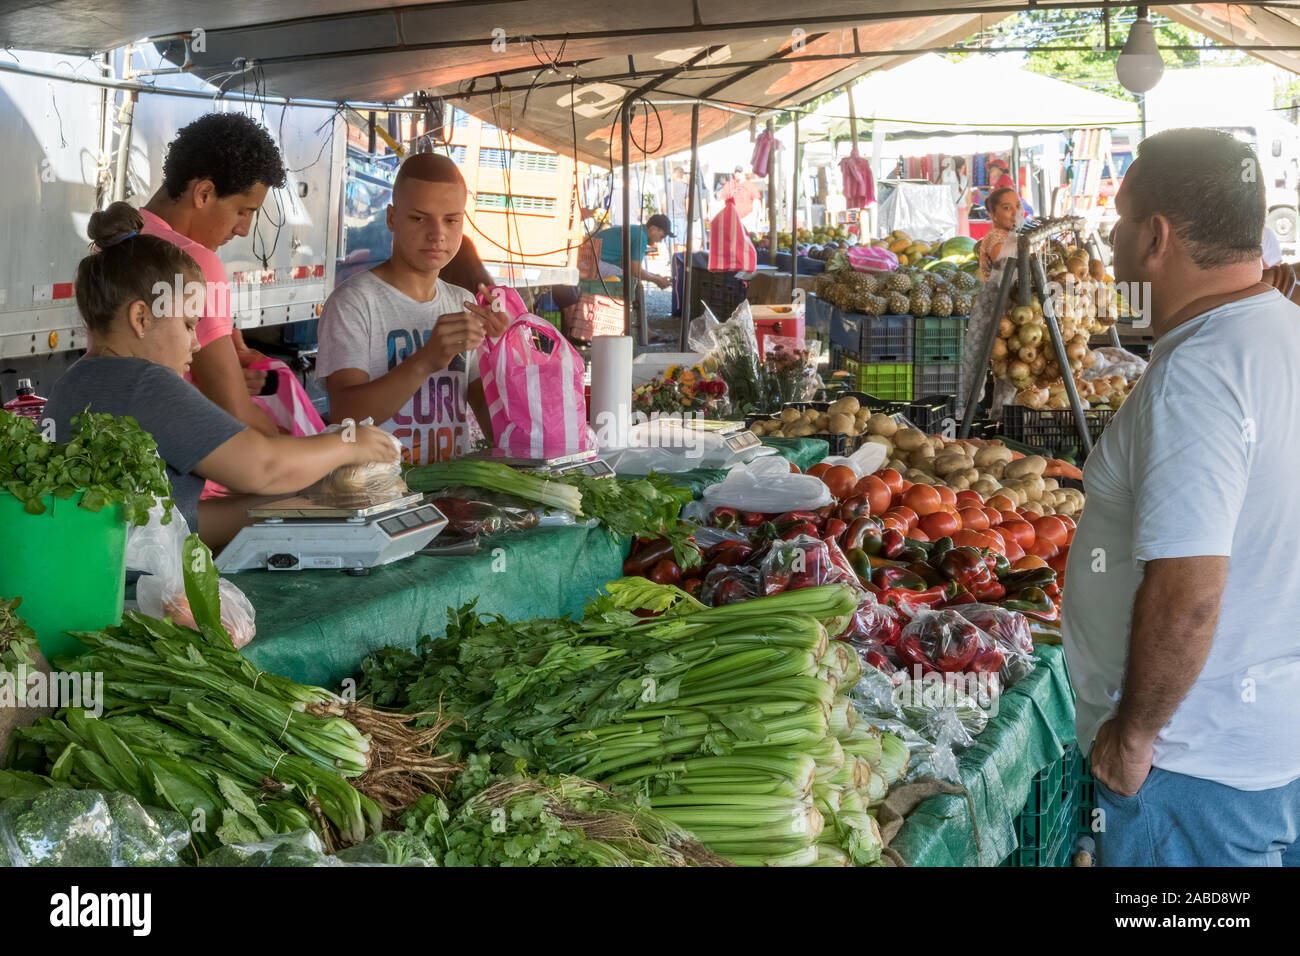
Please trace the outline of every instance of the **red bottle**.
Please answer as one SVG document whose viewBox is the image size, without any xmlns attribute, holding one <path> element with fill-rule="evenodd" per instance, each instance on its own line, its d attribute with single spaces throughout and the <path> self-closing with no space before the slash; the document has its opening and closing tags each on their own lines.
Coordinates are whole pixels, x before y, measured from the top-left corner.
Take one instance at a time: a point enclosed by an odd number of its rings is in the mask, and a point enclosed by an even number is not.
<svg viewBox="0 0 1300 956">
<path fill-rule="evenodd" d="M 27 417 L 39 423 L 45 407 L 47 399 L 35 395 L 30 379 L 19 379 L 17 386 L 17 397 L 4 404 L 3 410 Z"/>
</svg>

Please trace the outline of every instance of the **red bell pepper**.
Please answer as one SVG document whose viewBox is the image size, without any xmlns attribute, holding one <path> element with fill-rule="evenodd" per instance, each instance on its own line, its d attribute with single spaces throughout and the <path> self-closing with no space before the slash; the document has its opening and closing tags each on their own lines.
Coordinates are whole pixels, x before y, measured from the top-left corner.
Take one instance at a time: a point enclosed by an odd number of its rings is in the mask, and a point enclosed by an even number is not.
<svg viewBox="0 0 1300 956">
<path fill-rule="evenodd" d="M 847 523 L 851 523 L 856 518 L 870 515 L 870 505 L 868 499 L 863 495 L 851 495 L 842 502 L 838 511 L 838 517 Z"/>
<path fill-rule="evenodd" d="M 906 547 L 906 537 L 896 529 L 890 528 L 884 531 L 882 535 L 882 545 L 881 556 L 887 559 L 891 559 L 897 556 Z"/>
<path fill-rule="evenodd" d="M 967 671 L 978 673 L 997 673 L 1003 666 L 1005 662 L 1005 654 L 995 645 L 990 645 L 985 647 L 981 647 L 966 666 Z"/>
<path fill-rule="evenodd" d="M 840 570 L 846 575 L 849 582 L 855 582 L 858 578 L 851 563 L 840 547 L 833 539 L 827 538 L 824 542 L 826 546 L 831 565 Z"/>
<path fill-rule="evenodd" d="M 712 526 L 726 530 L 732 530 L 740 524 L 740 513 L 736 508 L 720 507 L 714 509 L 710 515 L 710 522 Z"/>
<path fill-rule="evenodd" d="M 979 632 L 974 626 L 963 620 L 960 624 L 956 621 L 947 621 L 937 627 L 936 638 L 933 656 L 933 664 L 940 670 L 946 672 L 962 671 L 973 659 L 980 648 Z"/>
<path fill-rule="evenodd" d="M 839 542 L 845 534 L 849 526 L 843 520 L 836 518 L 831 518 L 826 521 L 821 530 L 821 537 L 825 540 Z"/>
<path fill-rule="evenodd" d="M 788 541 L 800 536 L 805 535 L 812 537 L 817 537 L 817 528 L 810 522 L 802 521 L 797 522 L 783 530 L 780 535 L 781 539 Z"/>
<path fill-rule="evenodd" d="M 756 527 L 769 519 L 765 513 L 753 512 L 744 512 L 741 519 L 743 525 L 749 527 Z"/>
</svg>

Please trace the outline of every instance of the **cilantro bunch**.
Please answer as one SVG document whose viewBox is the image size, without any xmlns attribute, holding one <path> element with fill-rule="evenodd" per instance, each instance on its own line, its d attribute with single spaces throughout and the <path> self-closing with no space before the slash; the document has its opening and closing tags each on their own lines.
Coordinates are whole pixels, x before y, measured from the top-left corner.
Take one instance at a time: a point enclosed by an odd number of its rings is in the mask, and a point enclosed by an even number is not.
<svg viewBox="0 0 1300 956">
<path fill-rule="evenodd" d="M 107 414 L 94 414 L 86 411 L 72 419 L 73 438 L 65 444 L 47 442 L 33 420 L 0 410 L 0 487 L 23 503 L 26 513 L 41 514 L 46 510 L 42 499 L 49 495 L 68 500 L 84 489 L 80 507 L 95 513 L 110 505 L 121 504 L 126 520 L 135 525 L 146 525 L 154 502 L 161 502 L 164 508 L 163 524 L 169 522 L 173 500 L 172 488 L 154 439 L 130 416 L 118 418 Z"/>
</svg>

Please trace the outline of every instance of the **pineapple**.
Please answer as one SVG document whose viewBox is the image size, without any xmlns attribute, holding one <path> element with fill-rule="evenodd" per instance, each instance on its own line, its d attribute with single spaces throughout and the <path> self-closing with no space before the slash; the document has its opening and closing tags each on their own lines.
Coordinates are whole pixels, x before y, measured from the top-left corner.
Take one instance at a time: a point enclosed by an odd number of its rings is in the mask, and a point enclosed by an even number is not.
<svg viewBox="0 0 1300 956">
<path fill-rule="evenodd" d="M 885 288 L 892 292 L 905 293 L 912 291 L 913 285 L 911 276 L 900 272 L 895 272 L 888 276 L 885 281 Z"/>
<path fill-rule="evenodd" d="M 863 274 L 862 288 L 868 293 L 875 296 L 880 290 L 880 282 L 873 276 Z"/>
<path fill-rule="evenodd" d="M 940 317 L 948 317 L 953 314 L 954 306 L 954 301 L 950 296 L 944 293 L 940 293 L 935 295 L 931 301 L 930 314 Z"/>
<path fill-rule="evenodd" d="M 963 292 L 969 292 L 974 291 L 977 287 L 977 281 L 975 277 L 969 273 L 958 271 L 953 280 L 956 287 Z"/>
<path fill-rule="evenodd" d="M 872 295 L 867 295 L 863 301 L 863 313 L 867 315 L 878 316 L 885 313 L 887 302 L 884 297 Z"/>
<path fill-rule="evenodd" d="M 891 292 L 887 299 L 886 305 L 887 311 L 885 314 L 894 315 L 907 315 L 910 309 L 910 301 L 908 297 L 904 292 Z"/>
<path fill-rule="evenodd" d="M 931 299 L 924 291 L 915 291 L 910 298 L 910 313 L 915 317 L 924 317 L 929 315 L 931 307 Z"/>
<path fill-rule="evenodd" d="M 952 311 L 953 315 L 966 316 L 970 314 L 972 306 L 972 300 L 970 296 L 960 292 L 952 296 Z"/>
</svg>

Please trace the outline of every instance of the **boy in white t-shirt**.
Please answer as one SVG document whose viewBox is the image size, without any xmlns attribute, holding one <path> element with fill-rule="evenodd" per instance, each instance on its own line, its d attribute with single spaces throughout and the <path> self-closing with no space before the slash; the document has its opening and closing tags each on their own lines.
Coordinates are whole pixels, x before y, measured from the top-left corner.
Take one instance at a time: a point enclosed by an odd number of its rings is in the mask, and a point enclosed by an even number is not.
<svg viewBox="0 0 1300 956">
<path fill-rule="evenodd" d="M 1250 147 L 1212 129 L 1172 130 L 1144 140 L 1117 196 L 1119 219 L 1113 238 L 1115 276 L 1122 282 L 1144 283 L 1156 340 L 1149 367 L 1104 433 L 1084 469 L 1087 503 L 1070 550 L 1065 583 L 1063 641 L 1076 698 L 1078 743 L 1091 753 L 1104 829 L 1096 836 L 1103 866 L 1300 865 L 1300 571 L 1293 553 L 1300 529 L 1293 488 L 1300 461 L 1300 432 L 1294 421 L 1300 402 L 1300 309 L 1260 281 L 1260 238 L 1265 212 L 1263 178 L 1245 175 L 1257 161 Z"/>
<path fill-rule="evenodd" d="M 329 392 L 331 421 L 373 419 L 402 443 L 404 459 L 416 465 L 451 459 L 467 451 L 468 409 L 472 407 L 486 435 L 491 431 L 478 373 L 476 351 L 487 336 L 501 336 L 509 325 L 508 317 L 476 305 L 473 294 L 439 279 L 439 271 L 450 262 L 461 244 L 467 188 L 458 167 L 446 156 L 424 152 L 407 158 L 397 172 L 386 220 L 394 239 L 389 260 L 344 282 L 328 297 L 321 316 L 316 374 Z"/>
</svg>

